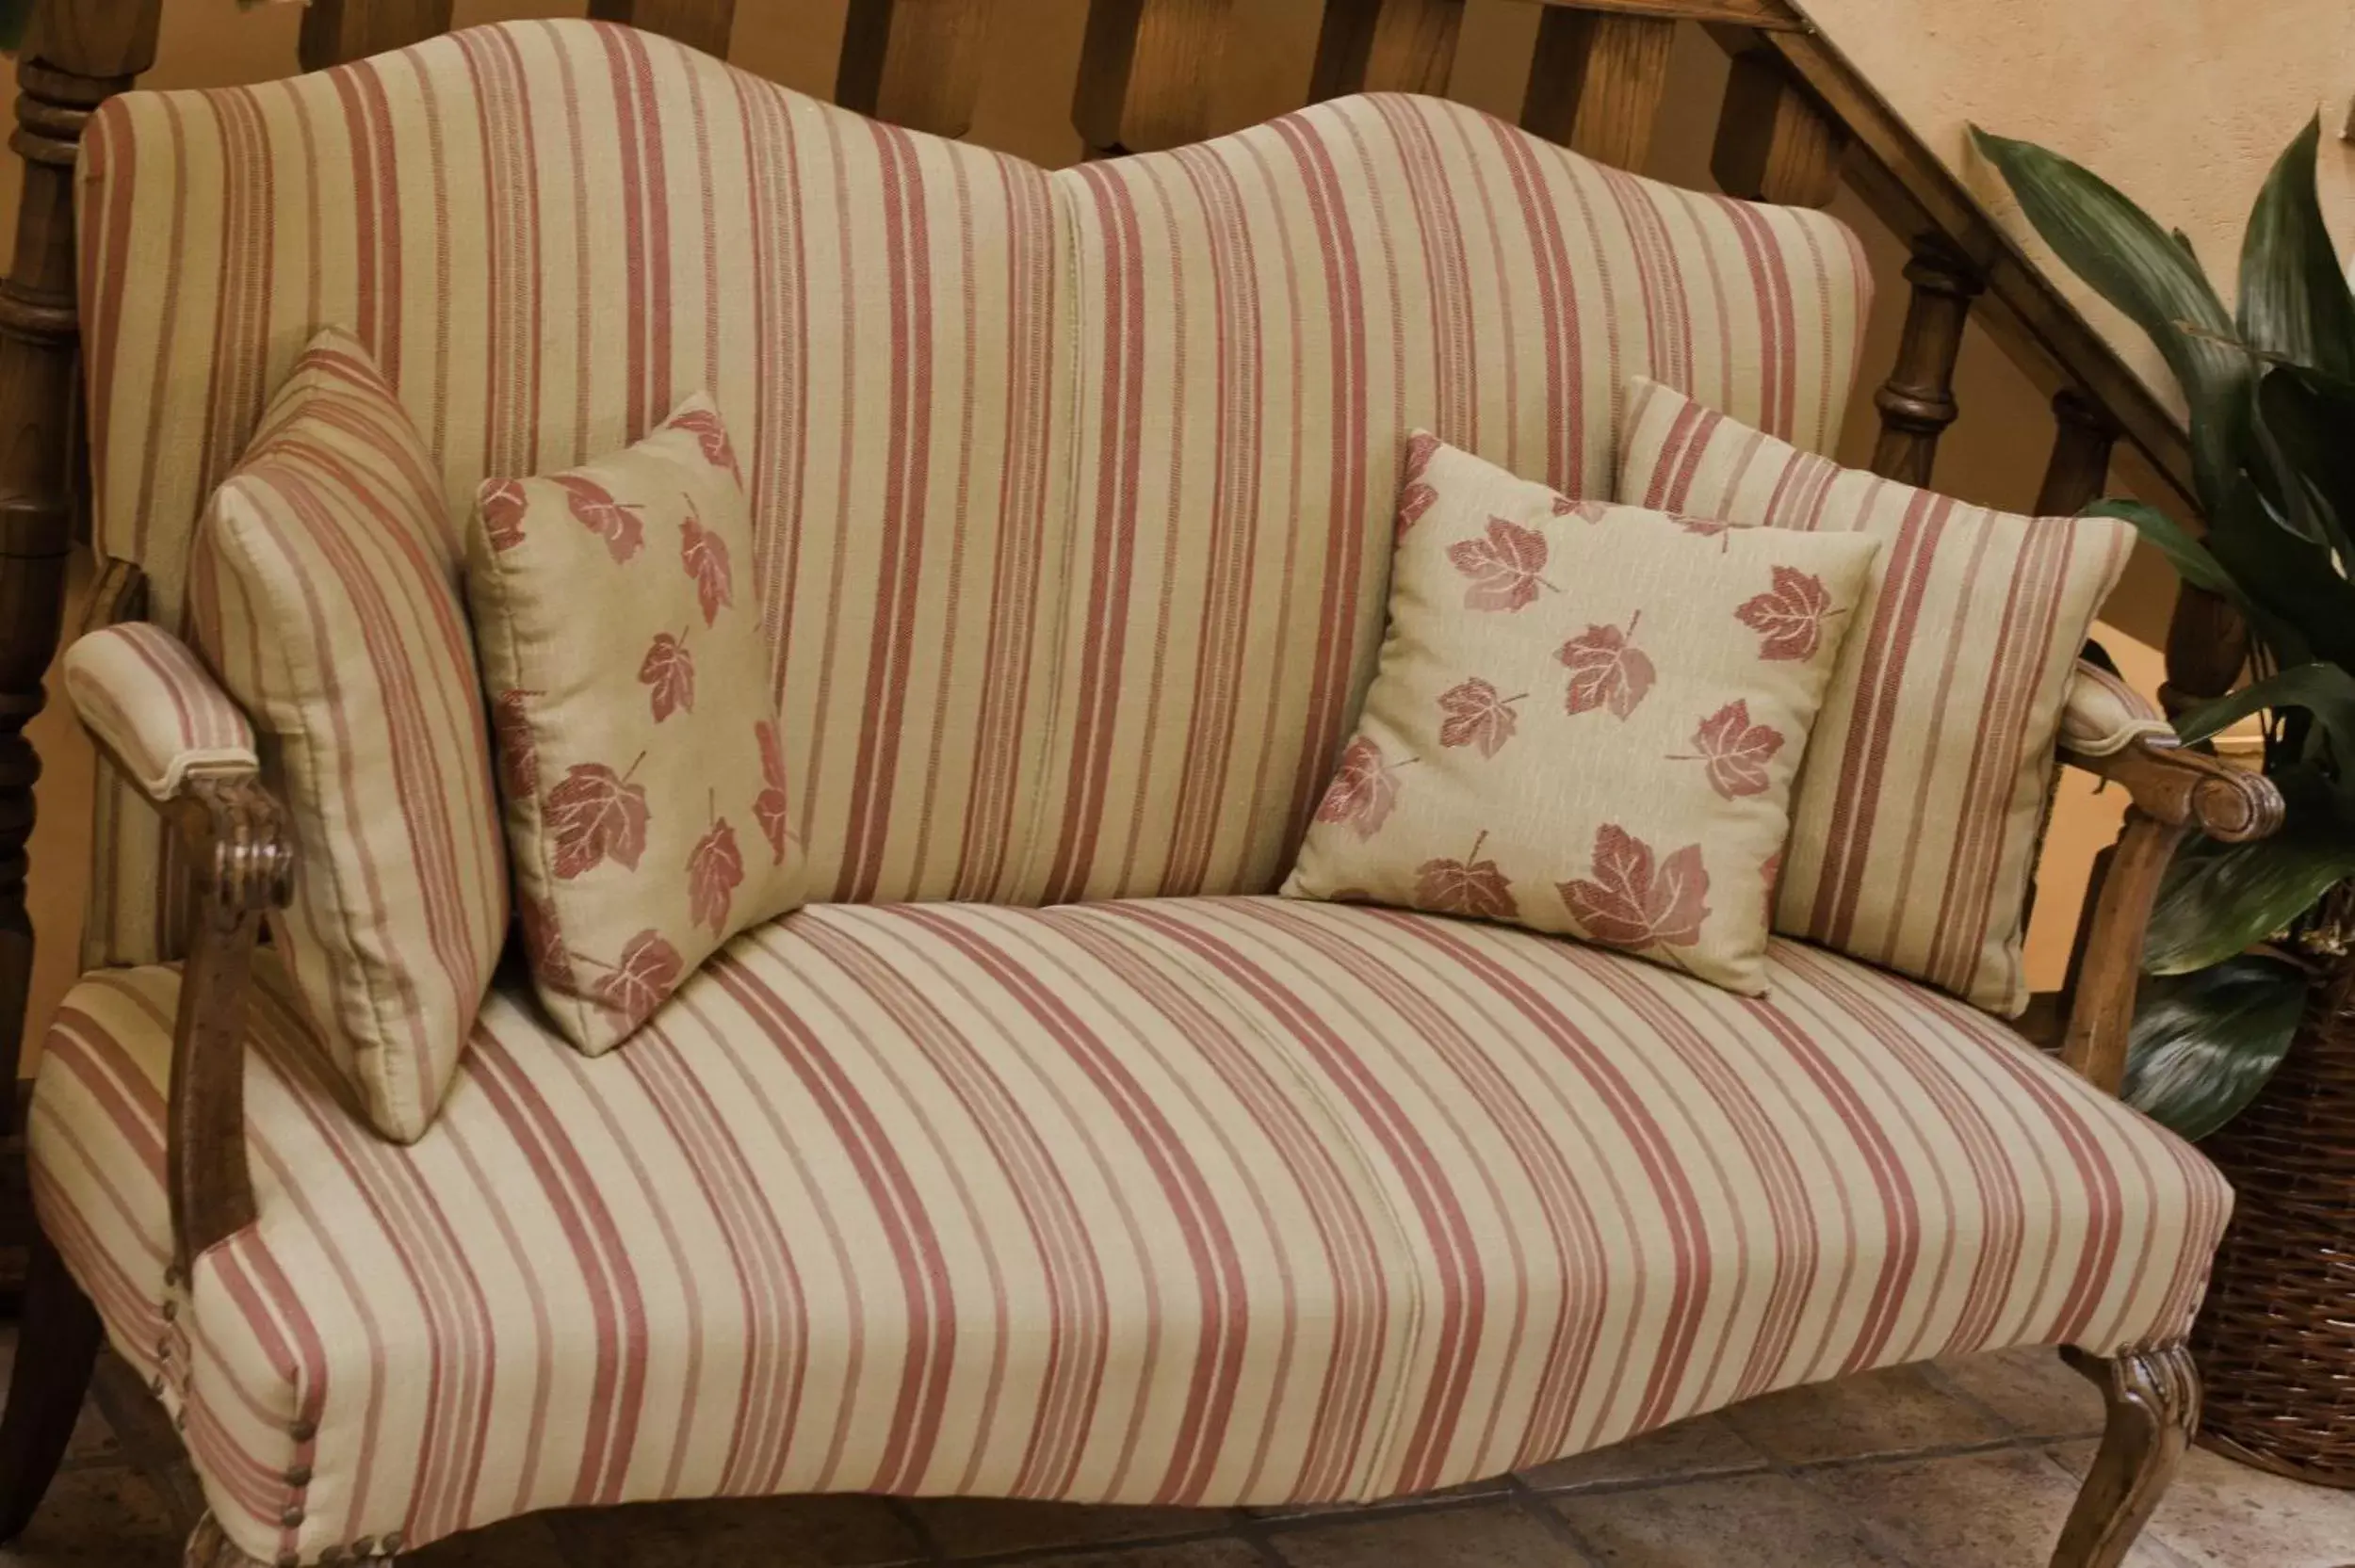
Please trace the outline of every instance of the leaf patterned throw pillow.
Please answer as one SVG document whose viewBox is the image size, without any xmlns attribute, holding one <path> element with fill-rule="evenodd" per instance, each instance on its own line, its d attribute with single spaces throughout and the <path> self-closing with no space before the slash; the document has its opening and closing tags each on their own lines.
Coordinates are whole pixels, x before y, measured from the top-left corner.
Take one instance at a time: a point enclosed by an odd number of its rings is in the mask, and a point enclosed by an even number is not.
<svg viewBox="0 0 2355 1568">
<path fill-rule="evenodd" d="M 1747 994 L 1762 992 L 1769 915 L 1795 774 L 1878 546 L 1871 539 L 1754 528 L 1564 497 L 1421 433 L 1407 444 L 1387 638 L 1357 731 L 1345 747 L 1284 891 L 1294 897 L 1358 898 L 1560 932 L 1643 956 Z"/>
<path fill-rule="evenodd" d="M 750 513 L 724 428 L 711 401 L 698 394 L 641 443 L 613 457 L 558 476 L 488 481 L 479 490 L 468 550 L 468 581 L 499 760 L 499 781 L 526 947 L 539 994 L 568 1040 L 593 1055 L 625 1039 L 701 962 L 739 930 L 797 907 L 804 900 L 804 862 L 788 796 L 768 654 L 753 583 Z"/>
</svg>

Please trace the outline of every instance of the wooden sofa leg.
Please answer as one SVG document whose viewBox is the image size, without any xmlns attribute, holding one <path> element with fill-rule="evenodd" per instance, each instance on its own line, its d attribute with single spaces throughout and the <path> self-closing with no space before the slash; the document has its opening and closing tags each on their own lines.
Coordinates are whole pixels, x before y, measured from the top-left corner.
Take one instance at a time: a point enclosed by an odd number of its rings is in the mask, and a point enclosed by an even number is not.
<svg viewBox="0 0 2355 1568">
<path fill-rule="evenodd" d="M 207 1513 L 202 1518 L 192 1533 L 184 1553 L 184 1568 L 268 1568 L 231 1544 L 211 1514 Z"/>
<path fill-rule="evenodd" d="M 2201 1382 L 2189 1350 L 2181 1344 L 2121 1354 L 2108 1360 L 2069 1355 L 2070 1363 L 2103 1389 L 2106 1405 L 2105 1432 L 2052 1560 L 2053 1568 L 2117 1568 L 2123 1560 L 2168 1485 L 2200 1421 Z"/>
<path fill-rule="evenodd" d="M 102 1334 L 99 1315 L 71 1276 L 50 1242 L 36 1231 L 32 1240 L 18 1341 L 5 1414 L 0 1416 L 0 1544 L 16 1539 L 30 1522 L 59 1465 L 89 1386 Z"/>
</svg>

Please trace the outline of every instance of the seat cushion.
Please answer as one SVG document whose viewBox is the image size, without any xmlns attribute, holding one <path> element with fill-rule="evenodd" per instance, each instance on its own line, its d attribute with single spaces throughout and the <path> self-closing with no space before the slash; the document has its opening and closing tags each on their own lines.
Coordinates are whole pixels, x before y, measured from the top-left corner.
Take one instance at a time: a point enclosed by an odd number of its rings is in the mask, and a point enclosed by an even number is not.
<svg viewBox="0 0 2355 1568">
<path fill-rule="evenodd" d="M 261 1560 L 434 1538 L 535 1508 L 680 1495 L 848 1490 L 1224 1505 L 1358 1497 L 1432 1488 L 1593 1447 L 1771 1388 L 1953 1351 L 2043 1341 L 2103 1350 L 2184 1331 L 2230 1200 L 2201 1156 L 1965 1007 L 1824 951 L 1776 942 L 1770 1000 L 1744 999 L 1653 964 L 1529 932 L 1396 912 L 1240 897 L 1020 909 L 971 906 L 815 906 L 738 938 L 623 1050 L 593 1060 L 565 1046 L 502 978 L 436 1126 L 405 1149 L 362 1130 L 279 1000 L 257 1010 L 249 1094 L 260 1220 L 203 1256 L 168 1320 L 162 1099 L 177 975 L 163 967 L 95 975 L 73 992 L 49 1040 L 31 1127 L 40 1213 L 122 1347 L 182 1413 L 212 1505 L 237 1544 Z"/>
</svg>

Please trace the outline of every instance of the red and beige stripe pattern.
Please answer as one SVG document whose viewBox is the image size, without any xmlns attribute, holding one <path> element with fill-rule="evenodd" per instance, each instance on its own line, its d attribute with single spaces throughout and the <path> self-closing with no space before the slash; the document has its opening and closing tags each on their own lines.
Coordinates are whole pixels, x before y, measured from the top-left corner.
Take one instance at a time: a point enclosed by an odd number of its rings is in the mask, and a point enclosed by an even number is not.
<svg viewBox="0 0 2355 1568">
<path fill-rule="evenodd" d="M 907 133 L 807 100 L 657 38 L 577 21 L 476 27 L 341 70 L 233 90 L 123 94 L 94 116 L 79 184 L 99 545 L 148 570 L 155 620 L 180 624 L 187 531 L 316 323 L 344 323 L 375 352 L 427 439 L 446 497 L 461 511 L 485 475 L 550 472 L 622 448 L 698 387 L 711 392 L 742 457 L 792 789 L 819 897 L 1039 902 L 1113 894 L 1265 891 L 1285 868 L 1375 655 L 1401 441 L 1415 425 L 1558 488 L 1607 489 L 1623 378 L 1648 373 L 1813 448 L 1838 429 L 1867 282 L 1851 236 L 1822 215 L 1742 206 L 1609 171 L 1458 105 L 1401 96 L 1341 100 L 1209 145 L 1050 174 L 980 149 Z M 103 809 L 91 963 L 142 962 L 174 950 L 145 814 Z"/>
<path fill-rule="evenodd" d="M 1214 1504 L 1361 1497 L 1435 1487 L 1583 1449 L 1776 1387 L 1973 1348 L 2052 1342 L 2100 1351 L 2177 1335 L 2196 1306 L 2230 1191 L 2197 1154 L 1963 1005 L 1821 949 L 1777 941 L 1770 996 L 1746 1000 L 1650 964 L 1513 929 L 1372 909 L 1241 898 L 1132 901 L 1037 910 L 956 904 L 813 907 L 737 940 L 625 1051 L 585 1059 L 538 1023 L 519 991 L 495 990 L 439 1123 L 409 1149 L 373 1140 L 344 1111 L 268 964 L 248 1084 L 260 1221 L 206 1255 L 167 1325 L 163 1107 L 177 973 L 160 966 L 93 976 L 72 994 L 49 1043 L 31 1128 L 39 1210 L 128 1353 L 181 1410 L 213 1507 L 238 1545 L 261 1560 L 430 1540 L 535 1508 L 670 1496 L 849 1491 Z"/>
<path fill-rule="evenodd" d="M 1796 784 L 1775 929 L 1930 981 L 2000 1015 L 2016 1015 L 2029 1000 L 2022 954 L 2026 897 L 2054 773 L 2065 696 L 2093 617 L 2124 569 L 2135 535 L 2129 524 L 2110 518 L 2028 518 L 1972 506 L 1832 463 L 1652 381 L 1633 388 L 1619 471 L 1620 493 L 1632 504 L 1750 524 L 1870 532 L 1884 541 L 1865 603 L 1847 637 Z"/>
<path fill-rule="evenodd" d="M 177 794 L 190 771 L 258 768 L 252 727 L 242 711 L 180 639 L 152 623 L 131 622 L 89 632 L 69 647 L 61 661 L 61 682 L 78 718 L 104 744 L 140 791 L 159 802 Z"/>
<path fill-rule="evenodd" d="M 346 1073 L 377 1130 L 406 1142 L 424 1134 L 448 1085 L 507 934 L 507 870 L 477 665 L 460 584 L 462 552 L 425 451 L 408 416 L 363 348 L 333 330 L 315 340 L 271 403 L 243 461 L 207 504 L 190 557 L 187 617 L 195 642 L 227 691 L 271 739 L 270 783 L 282 792 L 297 850 L 293 900 L 270 915 L 271 934 L 318 1029 L 319 1047 Z"/>
<path fill-rule="evenodd" d="M 2059 744 L 2064 751 L 2087 757 L 2111 756 L 2142 738 L 2174 744 L 2176 731 L 2155 705 L 2116 673 L 2083 658 L 2077 661 L 2069 683 L 2060 720 Z"/>
</svg>

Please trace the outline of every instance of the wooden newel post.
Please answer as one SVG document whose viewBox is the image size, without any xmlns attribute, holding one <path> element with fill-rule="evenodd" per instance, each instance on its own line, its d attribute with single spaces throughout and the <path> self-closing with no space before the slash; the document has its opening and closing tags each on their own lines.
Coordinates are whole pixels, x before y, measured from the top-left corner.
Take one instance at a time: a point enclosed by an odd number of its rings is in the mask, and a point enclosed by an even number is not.
<svg viewBox="0 0 2355 1568">
<path fill-rule="evenodd" d="M 1929 485 L 1938 441 L 1959 413 L 1953 393 L 1953 378 L 1971 305 L 1986 285 L 1976 267 L 1940 234 L 1919 237 L 1903 275 L 1912 288 L 1896 367 L 1875 397 L 1884 424 L 1870 467 L 1876 474 L 1917 486 Z"/>
<path fill-rule="evenodd" d="M 2107 488 L 2109 465 L 2119 431 L 2099 407 L 2073 388 L 2064 388 L 2055 396 L 2052 405 L 2056 426 L 2055 443 L 2035 505 L 2038 516 L 2074 516 L 2102 496 Z"/>
<path fill-rule="evenodd" d="M 14 148 L 24 163 L 13 259 L 0 288 L 0 1132 L 11 1131 L 33 959 L 33 936 L 25 904 L 26 846 L 34 821 L 33 787 L 41 764 L 23 729 L 44 704 L 43 680 L 58 640 L 76 511 L 74 412 L 78 372 L 73 220 L 74 157 L 90 111 L 153 64 L 162 0 L 98 6 L 50 0 L 38 8 L 19 60 Z"/>
</svg>

